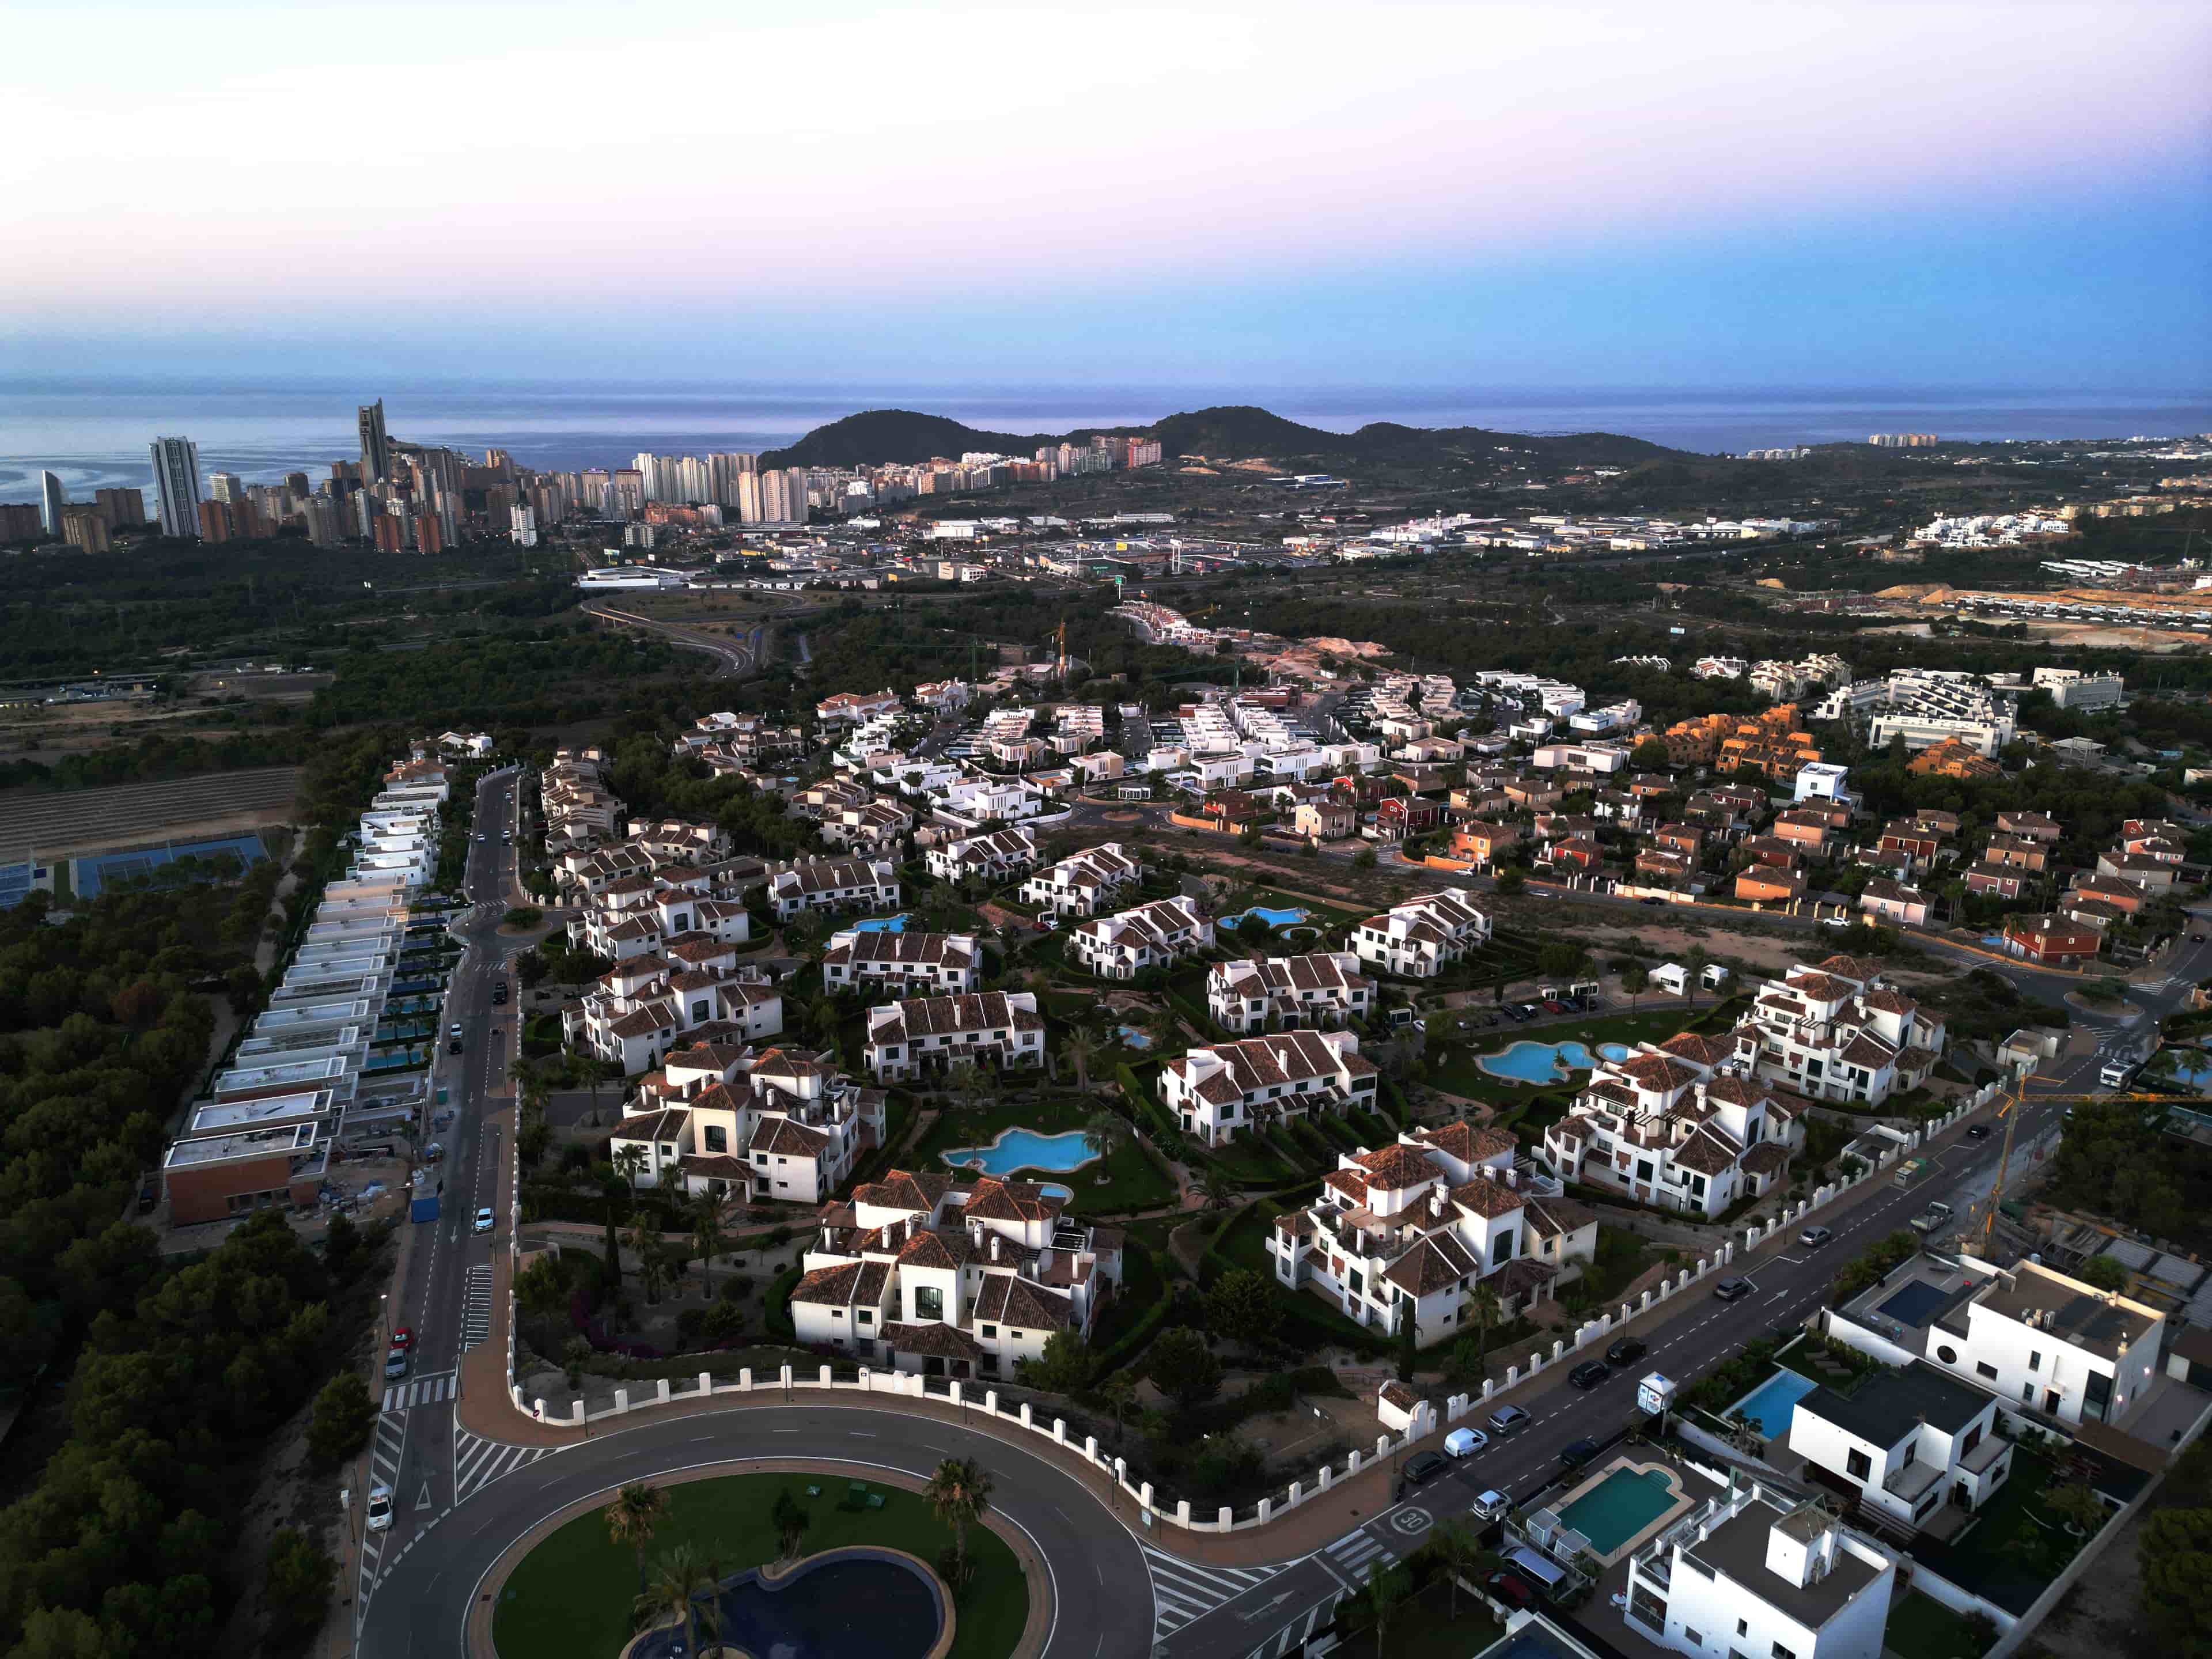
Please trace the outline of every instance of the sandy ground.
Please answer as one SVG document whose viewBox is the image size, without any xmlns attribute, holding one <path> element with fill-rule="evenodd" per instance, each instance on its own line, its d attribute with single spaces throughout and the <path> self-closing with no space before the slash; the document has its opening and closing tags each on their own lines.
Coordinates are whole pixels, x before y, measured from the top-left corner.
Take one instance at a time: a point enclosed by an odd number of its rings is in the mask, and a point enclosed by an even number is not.
<svg viewBox="0 0 2212 1659">
<path fill-rule="evenodd" d="M 2114 1655 L 2146 1654 L 2154 1651 L 2149 1634 L 2140 1616 L 2137 1553 L 2144 1517 L 2139 1514 L 2106 1546 L 2094 1565 L 2062 1599 L 2050 1618 L 2034 1632 L 2033 1638 L 2057 1659 L 2112 1659 Z"/>
</svg>

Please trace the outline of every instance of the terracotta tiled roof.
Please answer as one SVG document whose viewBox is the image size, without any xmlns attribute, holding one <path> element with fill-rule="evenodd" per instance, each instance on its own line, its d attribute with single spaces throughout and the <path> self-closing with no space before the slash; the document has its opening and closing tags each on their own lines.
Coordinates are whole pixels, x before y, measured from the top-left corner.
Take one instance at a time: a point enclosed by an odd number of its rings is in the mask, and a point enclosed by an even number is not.
<svg viewBox="0 0 2212 1659">
<path fill-rule="evenodd" d="M 1416 1132 L 1419 1138 L 1453 1158 L 1468 1164 L 1516 1151 L 1520 1139 L 1506 1129 L 1471 1125 L 1463 1119 L 1448 1124 Z"/>
<path fill-rule="evenodd" d="M 939 1322 L 917 1323 L 893 1322 L 884 1325 L 880 1335 L 887 1346 L 895 1350 L 923 1357 L 957 1360 L 980 1361 L 987 1352 L 976 1340 L 956 1327 Z"/>
<path fill-rule="evenodd" d="M 1068 1297 L 1010 1273 L 988 1274 L 972 1307 L 971 1319 L 976 1322 L 989 1322 L 1018 1328 L 1064 1328 L 1073 1322 Z"/>
<path fill-rule="evenodd" d="M 1402 1190 L 1439 1177 L 1442 1172 L 1425 1154 L 1400 1142 L 1358 1155 L 1356 1160 L 1366 1172 L 1370 1188 L 1381 1191 Z"/>
<path fill-rule="evenodd" d="M 1524 1197 L 1518 1188 L 1486 1177 L 1480 1177 L 1451 1189 L 1449 1198 L 1456 1205 L 1472 1213 L 1489 1218 L 1498 1218 L 1522 1207 Z"/>
<path fill-rule="evenodd" d="M 791 1292 L 791 1302 L 825 1305 L 843 1306 L 852 1303 L 854 1291 L 860 1279 L 863 1263 L 848 1262 L 819 1268 L 805 1274 Z"/>
</svg>

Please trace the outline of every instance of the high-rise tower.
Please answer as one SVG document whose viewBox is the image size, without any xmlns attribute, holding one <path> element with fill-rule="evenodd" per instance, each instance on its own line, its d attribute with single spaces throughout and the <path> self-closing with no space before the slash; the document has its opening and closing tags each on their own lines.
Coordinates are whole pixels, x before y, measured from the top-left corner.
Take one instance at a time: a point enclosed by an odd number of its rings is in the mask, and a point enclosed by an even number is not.
<svg viewBox="0 0 2212 1659">
<path fill-rule="evenodd" d="M 375 404 L 358 407 L 357 418 L 364 484 L 391 477 L 391 447 L 386 429 L 383 404 L 380 398 Z"/>
<path fill-rule="evenodd" d="M 156 438 L 149 446 L 152 465 L 160 505 L 159 514 L 164 536 L 189 538 L 199 535 L 198 506 L 202 499 L 196 444 L 186 437 Z"/>
</svg>

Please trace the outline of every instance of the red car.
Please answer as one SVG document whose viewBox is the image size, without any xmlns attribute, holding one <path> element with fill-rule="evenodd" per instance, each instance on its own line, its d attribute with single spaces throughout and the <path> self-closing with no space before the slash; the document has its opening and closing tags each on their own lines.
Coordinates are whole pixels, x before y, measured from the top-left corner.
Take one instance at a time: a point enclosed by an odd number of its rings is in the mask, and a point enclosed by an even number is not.
<svg viewBox="0 0 2212 1659">
<path fill-rule="evenodd" d="M 1551 1014 L 1559 1015 L 1568 1012 L 1563 1005 L 1555 1000 L 1546 1000 L 1543 1004 L 1545 1010 Z"/>
<path fill-rule="evenodd" d="M 1523 1580 L 1513 1575 L 1501 1572 L 1492 1574 L 1487 1581 L 1487 1587 L 1493 1596 L 1512 1607 L 1525 1608 L 1533 1605 L 1536 1600 L 1534 1589 Z"/>
<path fill-rule="evenodd" d="M 390 1346 L 396 1348 L 411 1351 L 414 1341 L 414 1337 L 411 1328 L 399 1327 L 393 1330 L 391 1336 Z"/>
</svg>

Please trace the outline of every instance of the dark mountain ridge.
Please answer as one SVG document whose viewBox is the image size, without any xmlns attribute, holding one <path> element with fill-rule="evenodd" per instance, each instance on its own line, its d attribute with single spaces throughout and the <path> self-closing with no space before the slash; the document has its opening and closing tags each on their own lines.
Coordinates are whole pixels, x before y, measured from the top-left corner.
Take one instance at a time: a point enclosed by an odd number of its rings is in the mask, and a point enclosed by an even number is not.
<svg viewBox="0 0 2212 1659">
<path fill-rule="evenodd" d="M 1219 460 L 1264 457 L 1284 463 L 1312 462 L 1316 468 L 1349 464 L 1418 465 L 1488 461 L 1503 449 L 1555 464 L 1638 464 L 1662 459 L 1708 459 L 1632 437 L 1601 433 L 1540 437 L 1474 428 L 1425 428 L 1376 422 L 1347 434 L 1304 425 L 1255 406 L 1219 406 L 1170 415 L 1147 425 L 1024 435 L 983 431 L 944 416 L 900 410 L 867 410 L 813 429 L 792 446 L 762 455 L 762 465 L 846 467 L 877 464 L 913 464 L 975 450 L 1026 456 L 1042 445 L 1086 441 L 1094 434 L 1157 437 L 1166 457 L 1204 456 Z"/>
</svg>

